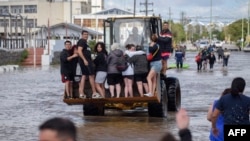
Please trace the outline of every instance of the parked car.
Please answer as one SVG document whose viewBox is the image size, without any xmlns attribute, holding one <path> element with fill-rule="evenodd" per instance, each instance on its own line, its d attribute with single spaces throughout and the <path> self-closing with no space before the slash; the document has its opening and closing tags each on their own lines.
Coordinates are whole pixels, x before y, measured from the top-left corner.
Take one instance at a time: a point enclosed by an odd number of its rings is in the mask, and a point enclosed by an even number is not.
<svg viewBox="0 0 250 141">
<path fill-rule="evenodd" d="M 217 41 L 213 44 L 215 44 L 216 48 L 221 47 L 222 47 L 223 43 L 222 41 Z"/>
<path fill-rule="evenodd" d="M 250 44 L 247 45 L 247 46 L 243 48 L 243 51 L 246 52 L 250 52 Z"/>
<path fill-rule="evenodd" d="M 205 47 L 208 47 L 209 46 L 209 42 L 207 41 L 200 41 L 198 45 L 199 48 L 202 49 Z"/>
<path fill-rule="evenodd" d="M 226 48 L 231 51 L 240 51 L 240 49 L 237 45 L 233 44 L 223 44 L 222 47 L 224 50 Z"/>
</svg>

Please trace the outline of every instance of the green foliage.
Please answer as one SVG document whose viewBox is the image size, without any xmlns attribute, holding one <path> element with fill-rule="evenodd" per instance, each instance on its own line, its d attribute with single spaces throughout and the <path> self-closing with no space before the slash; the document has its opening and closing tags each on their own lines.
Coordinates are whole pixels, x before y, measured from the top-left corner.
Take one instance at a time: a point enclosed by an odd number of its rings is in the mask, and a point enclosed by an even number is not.
<svg viewBox="0 0 250 141">
<path fill-rule="evenodd" d="M 21 52 L 20 62 L 23 62 L 28 56 L 28 49 L 27 51 L 26 49 Z"/>
<path fill-rule="evenodd" d="M 91 53 L 94 53 L 94 49 L 96 42 L 96 40 L 90 40 L 89 39 L 88 44 L 91 50 Z"/>
<path fill-rule="evenodd" d="M 179 23 L 173 23 L 172 21 L 171 26 L 171 30 L 174 37 L 174 41 L 175 43 L 179 43 L 185 41 L 185 33 L 183 25 L 182 25 Z"/>
<path fill-rule="evenodd" d="M 229 36 L 231 41 L 235 41 L 236 43 L 236 41 L 241 39 L 242 37 L 242 19 L 238 20 L 234 22 L 228 26 L 226 28 L 225 33 L 224 31 L 225 36 Z M 243 19 L 243 38 L 245 38 L 247 34 L 247 20 L 245 19 Z"/>
<path fill-rule="evenodd" d="M 213 37 L 214 36 L 219 40 L 224 40 L 225 39 L 225 35 L 223 31 L 215 30 L 213 30 L 212 33 Z"/>
</svg>

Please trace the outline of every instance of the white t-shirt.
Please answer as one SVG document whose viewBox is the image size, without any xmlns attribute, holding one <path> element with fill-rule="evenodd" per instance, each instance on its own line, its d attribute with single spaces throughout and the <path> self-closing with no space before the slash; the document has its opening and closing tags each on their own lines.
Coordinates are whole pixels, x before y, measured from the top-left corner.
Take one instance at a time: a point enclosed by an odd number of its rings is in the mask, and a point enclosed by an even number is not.
<svg viewBox="0 0 250 141">
<path fill-rule="evenodd" d="M 134 69 L 133 64 L 128 63 L 129 67 L 128 65 L 128 68 L 124 71 L 122 73 L 123 76 L 128 75 L 134 75 Z M 133 55 L 138 55 L 145 54 L 145 52 L 143 51 L 133 51 L 125 50 L 125 52 L 124 53 L 128 55 L 130 57 L 135 56 Z"/>
</svg>

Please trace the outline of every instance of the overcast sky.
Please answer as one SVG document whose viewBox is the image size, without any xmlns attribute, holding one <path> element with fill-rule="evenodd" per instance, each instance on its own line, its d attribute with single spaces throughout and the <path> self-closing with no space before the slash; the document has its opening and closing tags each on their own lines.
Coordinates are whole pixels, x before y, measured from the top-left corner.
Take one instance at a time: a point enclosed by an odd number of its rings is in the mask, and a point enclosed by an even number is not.
<svg viewBox="0 0 250 141">
<path fill-rule="evenodd" d="M 152 5 L 147 6 L 150 7 L 147 9 L 152 10 L 153 8 L 155 14 L 157 15 L 161 14 L 164 20 L 169 18 L 169 13 L 171 13 L 171 18 L 179 21 L 182 10 L 186 15 L 188 17 L 199 17 L 198 19 L 203 22 L 208 22 L 210 21 L 210 17 L 211 1 L 212 1 L 212 16 L 217 16 L 217 18 L 213 18 L 213 21 L 217 20 L 225 22 L 230 22 L 234 20 L 239 19 L 243 16 L 245 18 L 247 18 L 248 14 L 248 3 L 250 0 L 152 0 L 148 0 L 149 3 L 153 3 L 153 7 Z M 133 8 L 134 0 L 104 0 L 105 2 L 105 8 L 107 9 L 117 7 L 125 10 L 130 9 L 133 13 Z M 145 3 L 145 0 L 136 0 L 136 4 L 137 6 L 136 11 L 138 14 L 141 10 L 145 10 L 145 8 L 142 4 L 141 6 L 140 3 Z M 169 12 L 169 9 L 171 9 L 171 12 Z"/>
</svg>

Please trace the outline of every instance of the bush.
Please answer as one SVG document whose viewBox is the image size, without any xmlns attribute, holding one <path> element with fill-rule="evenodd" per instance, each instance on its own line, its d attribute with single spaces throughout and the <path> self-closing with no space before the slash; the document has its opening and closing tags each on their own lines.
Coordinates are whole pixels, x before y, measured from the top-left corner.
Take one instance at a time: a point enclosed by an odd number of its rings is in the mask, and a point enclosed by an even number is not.
<svg viewBox="0 0 250 141">
<path fill-rule="evenodd" d="M 23 62 L 28 56 L 28 51 L 26 49 L 22 51 L 21 54 L 20 61 L 18 62 Z"/>
</svg>

